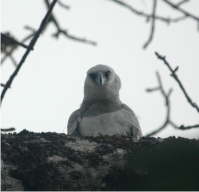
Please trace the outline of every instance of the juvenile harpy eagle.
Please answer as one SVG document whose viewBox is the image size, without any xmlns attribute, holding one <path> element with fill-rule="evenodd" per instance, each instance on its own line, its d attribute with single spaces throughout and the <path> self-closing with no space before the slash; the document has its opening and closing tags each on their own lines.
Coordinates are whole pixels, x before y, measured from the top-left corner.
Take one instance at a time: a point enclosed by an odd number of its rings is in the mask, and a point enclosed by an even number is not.
<svg viewBox="0 0 199 192">
<path fill-rule="evenodd" d="M 121 87 L 121 82 L 119 77 L 114 71 L 111 67 L 104 65 L 98 65 L 88 70 L 86 80 L 85 78 L 84 93 L 84 98 L 80 108 L 72 113 L 69 119 L 68 124 L 68 134 L 75 136 L 97 136 L 98 134 L 109 135 L 113 135 L 117 134 L 122 135 L 130 135 L 134 137 L 139 139 L 142 135 L 141 129 L 138 121 L 133 111 L 126 105 L 121 102 L 119 98 L 119 91 Z"/>
</svg>

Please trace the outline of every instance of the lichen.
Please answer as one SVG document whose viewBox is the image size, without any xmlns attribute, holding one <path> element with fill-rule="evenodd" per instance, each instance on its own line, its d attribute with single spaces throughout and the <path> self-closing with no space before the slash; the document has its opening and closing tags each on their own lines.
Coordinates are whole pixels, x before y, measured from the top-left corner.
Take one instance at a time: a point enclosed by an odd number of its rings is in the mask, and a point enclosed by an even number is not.
<svg viewBox="0 0 199 192">
<path fill-rule="evenodd" d="M 36 133 L 25 130 L 17 134 L 2 134 L 1 139 L 2 159 L 5 165 L 11 165 L 15 168 L 6 169 L 2 168 L 2 173 L 4 180 L 9 182 L 10 178 L 20 182 L 23 190 L 36 191 L 40 190 L 47 191 L 57 190 L 61 191 L 76 190 L 142 190 L 199 190 L 199 140 L 193 140 L 182 138 L 169 137 L 165 139 L 158 138 L 143 138 L 139 141 L 135 140 L 131 137 L 118 135 L 112 136 L 100 135 L 96 137 L 73 137 L 62 134 L 48 132 L 46 133 Z M 18 189 L 16 185 L 9 186 L 4 182 L 1 189 L 7 190 L 12 189 L 16 191 Z"/>
</svg>

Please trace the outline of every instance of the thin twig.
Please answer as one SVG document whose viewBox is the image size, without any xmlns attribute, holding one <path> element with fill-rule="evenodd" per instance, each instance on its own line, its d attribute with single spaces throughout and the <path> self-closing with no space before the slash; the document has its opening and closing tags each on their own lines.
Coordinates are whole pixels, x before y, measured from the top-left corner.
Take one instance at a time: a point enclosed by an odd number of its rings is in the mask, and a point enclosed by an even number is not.
<svg viewBox="0 0 199 192">
<path fill-rule="evenodd" d="M 84 38 L 81 38 L 71 35 L 65 30 L 58 29 L 58 31 L 52 35 L 57 38 L 58 38 L 59 35 L 62 34 L 69 38 L 73 40 L 82 42 L 87 43 L 92 45 L 96 45 L 97 43 L 93 41 L 88 40 Z"/>
<path fill-rule="evenodd" d="M 68 38 L 72 40 L 78 41 L 80 42 L 87 43 L 92 45 L 96 45 L 97 43 L 93 41 L 85 39 L 86 38 L 81 38 L 71 35 L 67 32 L 67 30 L 61 28 L 57 20 L 53 14 L 51 14 L 51 18 L 50 16 L 49 22 L 52 22 L 55 26 L 57 28 L 57 32 L 52 35 L 57 38 L 58 38 L 60 34 L 62 34 L 66 36 Z M 49 0 L 44 0 L 45 3 L 48 9 L 49 6 Z"/>
<path fill-rule="evenodd" d="M 27 49 L 28 47 L 28 46 L 22 43 L 21 43 L 14 39 L 2 33 L 1 32 L 1 37 L 7 39 L 12 42 L 18 45 L 22 46 L 22 47 Z"/>
<path fill-rule="evenodd" d="M 186 130 L 194 128 L 199 128 L 199 124 L 194 125 L 184 126 L 185 125 L 178 126 L 170 120 L 169 124 L 170 122 L 170 126 L 171 125 L 176 129 L 182 130 Z"/>
<path fill-rule="evenodd" d="M 16 47 L 13 47 L 10 51 L 5 54 L 5 55 L 1 60 L 1 65 L 2 65 L 4 61 L 5 61 L 8 56 L 12 56 L 10 55 L 12 54 L 15 49 L 16 51 Z M 35 33 L 31 33 L 31 34 L 24 38 L 21 42 L 22 43 L 23 43 L 28 40 L 35 35 Z M 17 65 L 16 64 L 16 66 L 17 66 Z"/>
<path fill-rule="evenodd" d="M 128 4 L 124 2 L 117 0 L 109 0 L 112 1 L 128 9 L 134 13 L 140 16 L 145 17 L 148 21 L 148 19 L 152 18 L 152 15 L 147 13 L 142 12 L 144 11 L 139 11 L 135 9 L 135 8 Z M 179 17 L 175 18 L 168 18 L 160 16 L 157 16 L 156 14 L 155 19 L 160 20 L 167 23 L 176 22 L 186 19 L 186 16 Z"/>
<path fill-rule="evenodd" d="M 1 83 L 1 86 L 4 87 L 5 87 L 5 84 Z M 11 88 L 10 86 L 9 88 Z"/>
<path fill-rule="evenodd" d="M 55 5 L 57 1 L 58 0 L 53 0 L 53 1 L 50 6 L 45 16 L 40 25 L 40 26 L 35 35 L 30 42 L 28 48 L 24 54 L 21 60 L 13 74 L 11 75 L 9 79 L 6 83 L 1 95 L 1 103 L 7 90 L 11 85 L 13 80 L 14 80 L 15 77 L 18 73 L 22 65 L 25 61 L 26 58 L 30 52 L 33 48 L 42 31 L 43 31 L 43 29 L 48 21 L 48 20 Z"/>
<path fill-rule="evenodd" d="M 62 7 L 66 9 L 70 9 L 70 6 L 66 5 L 59 0 L 58 1 L 57 3 Z"/>
<path fill-rule="evenodd" d="M 188 126 L 181 125 L 179 128 L 181 130 L 185 130 L 195 128 L 199 128 L 199 124 L 196 125 Z"/>
<path fill-rule="evenodd" d="M 15 128 L 13 127 L 9 128 L 1 128 L 0 130 L 3 132 L 15 131 Z"/>
<path fill-rule="evenodd" d="M 156 72 L 156 74 L 159 86 L 157 87 L 160 89 L 154 88 L 154 89 L 149 89 L 151 93 L 153 91 L 151 90 L 155 91 L 160 90 L 165 100 L 165 104 L 167 109 L 165 123 L 164 121 L 163 125 L 158 128 L 154 131 L 149 134 L 146 135 L 146 137 L 152 136 L 152 135 L 156 134 L 166 128 L 166 127 L 169 123 L 170 117 L 170 113 L 171 109 L 170 108 L 170 104 L 169 97 L 172 91 L 172 90 L 171 88 L 167 94 L 166 93 L 165 91 L 164 91 L 160 76 L 158 72 Z"/>
<path fill-rule="evenodd" d="M 5 56 L 9 56 L 9 58 L 10 58 L 12 62 L 15 67 L 17 66 L 17 63 L 14 58 L 10 53 L 10 51 L 9 53 L 6 49 L 5 51 Z M 14 46 L 13 46 L 14 50 L 13 48 L 14 51 L 16 47 Z"/>
<path fill-rule="evenodd" d="M 160 76 L 158 72 L 156 73 L 159 86 L 155 88 L 150 88 L 146 89 L 147 92 L 151 92 L 155 91 L 160 90 L 161 94 L 162 92 L 163 97 L 165 100 L 165 105 L 167 110 L 166 114 L 166 118 L 162 126 L 161 126 L 145 136 L 148 137 L 154 135 L 158 133 L 164 129 L 169 125 L 170 125 L 176 129 L 182 130 L 186 130 L 194 128 L 198 128 L 199 127 L 198 123 L 197 125 L 183 126 L 185 125 L 177 126 L 171 119 L 171 110 L 170 101 L 169 97 L 172 91 L 172 89 L 171 88 L 167 94 L 166 93 L 164 90 Z"/>
<path fill-rule="evenodd" d="M 183 0 L 181 1 L 175 5 L 178 7 L 185 3 L 189 1 L 190 0 Z"/>
<path fill-rule="evenodd" d="M 184 94 L 187 100 L 193 108 L 195 108 L 199 114 L 199 108 L 197 104 L 193 102 L 191 98 L 190 98 L 183 85 L 179 79 L 176 73 L 176 72 L 178 68 L 177 68 L 173 70 L 170 65 L 167 61 L 165 57 L 166 56 L 161 56 L 159 53 L 155 52 L 156 55 L 158 59 L 162 60 L 169 69 L 171 71 L 171 75 L 176 81 L 180 87 Z"/>
<path fill-rule="evenodd" d="M 182 13 L 186 16 L 191 18 L 197 21 L 198 23 L 199 21 L 199 17 L 196 16 L 181 8 L 180 8 L 178 4 L 176 5 L 171 2 L 168 0 L 163 0 L 163 1 L 175 9 Z"/>
<path fill-rule="evenodd" d="M 15 67 L 17 66 L 17 62 L 16 61 L 12 55 L 9 56 L 12 62 Z"/>
<path fill-rule="evenodd" d="M 155 91 L 160 90 L 160 87 L 155 87 L 157 88 L 148 88 L 147 87 L 146 92 L 151 92 Z"/>
<path fill-rule="evenodd" d="M 148 45 L 149 45 L 153 38 L 155 29 L 155 17 L 156 13 L 155 15 L 156 12 L 157 0 L 154 0 L 153 4 L 152 17 L 151 26 L 151 30 L 150 35 L 148 41 L 144 44 L 143 48 L 146 49 Z"/>
</svg>

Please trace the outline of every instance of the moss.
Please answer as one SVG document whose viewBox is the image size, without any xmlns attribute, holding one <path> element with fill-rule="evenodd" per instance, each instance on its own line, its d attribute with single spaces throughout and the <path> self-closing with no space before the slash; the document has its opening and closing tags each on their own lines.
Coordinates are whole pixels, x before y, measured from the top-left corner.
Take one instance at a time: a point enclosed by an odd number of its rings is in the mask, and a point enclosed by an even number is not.
<svg viewBox="0 0 199 192">
<path fill-rule="evenodd" d="M 84 156 L 84 160 L 85 158 L 88 162 L 88 165 L 92 167 L 94 167 L 98 166 L 98 165 L 103 163 L 103 161 L 102 157 L 97 154 L 98 153 L 93 152 L 92 153 L 88 153 Z"/>
<path fill-rule="evenodd" d="M 107 188 L 110 190 L 173 190 L 199 190 L 199 184 L 198 180 L 199 176 L 199 141 L 180 138 L 176 139 L 172 137 L 170 137 L 163 142 L 154 144 L 150 143 L 146 143 L 142 146 L 141 150 L 134 148 L 133 152 L 126 155 L 127 163 L 124 168 L 120 168 L 114 167 L 104 179 L 107 184 Z"/>
<path fill-rule="evenodd" d="M 32 191 L 37 190 L 49 191 L 56 190 L 62 191 L 73 190 L 140 190 L 194 190 L 199 191 L 199 140 L 193 140 L 181 138 L 170 137 L 161 142 L 161 140 L 154 138 L 144 138 L 135 143 L 131 137 L 121 136 L 106 136 L 74 138 L 64 134 L 52 133 L 37 133 L 24 131 L 19 134 L 5 134 L 1 135 L 2 160 L 6 163 L 14 165 L 17 169 L 9 171 L 11 176 L 21 181 L 26 190 Z M 95 148 L 89 153 L 83 150 L 75 151 L 67 145 L 67 142 L 74 142 L 85 139 L 97 143 Z M 118 150 L 116 149 L 123 149 L 126 153 L 119 153 L 120 159 L 115 155 L 114 161 L 105 158 L 114 158 L 113 154 Z M 61 157 L 64 161 L 54 162 L 47 160 L 54 155 Z M 116 162 L 124 159 L 127 163 L 120 168 Z"/>
<path fill-rule="evenodd" d="M 82 176 L 81 172 L 77 171 L 73 171 L 68 174 L 74 179 L 77 180 L 81 178 Z"/>
</svg>

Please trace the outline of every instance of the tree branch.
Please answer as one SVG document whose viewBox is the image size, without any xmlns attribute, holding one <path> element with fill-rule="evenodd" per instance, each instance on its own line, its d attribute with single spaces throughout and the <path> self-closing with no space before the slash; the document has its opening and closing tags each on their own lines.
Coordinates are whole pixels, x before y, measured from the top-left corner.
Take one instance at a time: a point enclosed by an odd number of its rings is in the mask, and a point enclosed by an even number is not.
<svg viewBox="0 0 199 192">
<path fill-rule="evenodd" d="M 171 2 L 168 0 L 163 0 L 163 1 L 175 9 L 182 13 L 186 16 L 191 18 L 197 21 L 198 23 L 199 21 L 199 17 L 196 16 L 183 9 L 179 7 L 179 4 L 176 5 Z"/>
<path fill-rule="evenodd" d="M 184 94 L 187 100 L 193 108 L 195 108 L 199 114 L 199 108 L 197 104 L 193 102 L 192 103 L 192 99 L 188 96 L 188 94 L 185 89 L 183 85 L 179 79 L 176 73 L 176 72 L 178 68 L 177 66 L 174 70 L 173 70 L 170 65 L 167 61 L 165 57 L 166 56 L 161 56 L 159 53 L 155 52 L 156 55 L 158 59 L 162 60 L 169 69 L 171 71 L 171 75 L 177 82 Z"/>
<path fill-rule="evenodd" d="M 5 54 L 5 55 L 1 60 L 1 65 L 2 65 L 4 61 L 5 61 L 8 56 L 12 57 L 11 56 L 11 54 L 12 54 L 15 49 L 16 51 L 16 47 L 13 47 L 10 51 Z M 28 40 L 35 35 L 36 31 L 34 32 L 32 29 L 33 32 L 22 40 L 21 43 L 23 43 Z M 30 28 L 25 26 L 26 29 L 28 29 Z M 16 64 L 15 66 L 17 66 Z"/>
<path fill-rule="evenodd" d="M 144 44 L 143 48 L 146 49 L 149 44 L 152 40 L 154 35 L 155 27 L 155 15 L 157 3 L 157 0 L 154 0 L 153 3 L 152 17 L 151 26 L 151 30 L 150 35 L 148 41 Z"/>
<path fill-rule="evenodd" d="M 93 45 L 96 45 L 97 43 L 93 41 L 88 40 L 83 38 L 76 37 L 69 34 L 68 33 L 66 30 L 62 30 L 59 25 L 58 21 L 57 21 L 52 13 L 48 21 L 48 23 L 52 21 L 56 27 L 57 28 L 57 32 L 54 34 L 52 35 L 57 38 L 58 38 L 59 35 L 62 34 L 69 38 L 73 40 L 79 41 Z M 31 30 L 32 33 L 26 37 L 21 41 L 21 44 L 28 40 L 35 35 L 36 31 L 36 30 L 29 26 L 25 26 L 25 29 Z M 5 61 L 8 56 L 9 56 L 15 65 L 16 66 L 17 66 L 15 61 L 14 63 L 14 60 L 11 55 L 15 49 L 15 47 L 13 47 L 8 53 L 3 56 L 1 60 L 1 65 Z M 58 1 L 59 5 L 67 9 L 71 8 L 70 7 L 64 4 L 60 1 Z M 47 5 L 47 8 L 49 8 L 50 4 L 48 0 L 45 0 L 45 4 Z M 42 29 L 44 30 L 46 26 Z"/>
<path fill-rule="evenodd" d="M 172 22 L 176 22 L 181 21 L 187 18 L 187 14 L 186 14 L 183 16 L 175 18 L 169 19 L 171 18 L 166 18 L 161 16 L 157 16 L 156 13 L 156 8 L 157 0 L 154 0 L 153 3 L 153 9 L 151 14 L 148 14 L 141 11 L 136 10 L 135 8 L 128 4 L 122 1 L 118 0 L 109 0 L 116 3 L 128 9 L 132 12 L 140 16 L 145 17 L 148 22 L 151 18 L 152 19 L 151 24 L 151 28 L 150 35 L 148 41 L 144 44 L 143 48 L 146 49 L 147 47 L 151 42 L 153 38 L 155 29 L 155 20 L 160 20 L 168 23 L 169 25 Z M 182 5 L 185 2 L 181 2 Z"/>
<path fill-rule="evenodd" d="M 135 8 L 128 4 L 118 0 L 109 0 L 112 1 L 128 9 L 132 12 L 140 16 L 145 17 L 148 21 L 151 17 L 152 19 L 152 15 L 147 13 L 142 12 L 144 11 L 139 11 L 135 9 Z M 158 20 L 160 20 L 167 23 L 176 22 L 186 19 L 186 16 L 174 18 L 168 18 L 160 16 L 155 15 L 157 16 L 153 17 Z"/>
<path fill-rule="evenodd" d="M 25 61 L 25 60 L 30 52 L 33 48 L 36 42 L 43 30 L 43 29 L 46 25 L 46 23 L 47 23 L 53 9 L 57 1 L 58 0 L 53 0 L 53 1 L 50 6 L 49 9 L 46 14 L 40 25 L 40 26 L 36 33 L 30 42 L 28 48 L 24 54 L 21 60 L 13 74 L 11 75 L 9 79 L 6 83 L 4 88 L 3 89 L 1 96 L 1 103 L 7 90 L 11 85 L 13 80 L 14 80 L 15 77 L 18 73 L 22 65 Z"/>
<path fill-rule="evenodd" d="M 10 58 L 12 62 L 15 67 L 17 66 L 17 63 L 14 58 L 10 53 L 11 51 L 4 50 L 5 55 L 5 59 L 8 55 L 9 57 Z M 13 48 L 10 50 L 15 50 L 16 48 L 14 45 Z"/>
<path fill-rule="evenodd" d="M 1 86 L 4 87 L 5 87 L 5 84 L 1 83 Z M 7 87 L 10 88 L 12 87 Z"/>
<path fill-rule="evenodd" d="M 55 26 L 57 28 L 57 32 L 52 35 L 57 38 L 58 38 L 60 34 L 66 35 L 65 36 L 68 38 L 72 40 L 78 41 L 80 42 L 87 43 L 92 45 L 96 45 L 97 43 L 93 41 L 85 39 L 86 38 L 81 38 L 71 35 L 66 31 L 68 30 L 62 29 L 61 28 L 57 20 L 56 20 L 54 15 L 52 13 L 50 18 L 49 21 L 50 22 L 52 22 Z M 44 0 L 45 3 L 48 8 L 49 6 L 49 0 Z"/>
<path fill-rule="evenodd" d="M 179 128 L 181 130 L 185 130 L 195 128 L 199 128 L 199 124 L 196 125 L 188 126 L 181 125 Z"/>
<path fill-rule="evenodd" d="M 3 132 L 15 131 L 15 128 L 13 127 L 9 128 L 1 128 L 0 130 Z"/>
<path fill-rule="evenodd" d="M 24 44 L 19 42 L 13 38 L 10 37 L 2 33 L 1 34 L 1 38 L 7 39 L 8 40 L 15 44 L 20 45 L 22 47 L 27 49 L 28 47 L 28 46 Z"/>
<path fill-rule="evenodd" d="M 161 126 L 145 136 L 148 137 L 154 135 L 158 133 L 167 127 L 167 125 L 170 125 L 176 129 L 182 130 L 186 130 L 194 128 L 199 128 L 199 124 L 187 126 L 181 125 L 182 126 L 177 126 L 171 119 L 171 109 L 169 97 L 172 92 L 172 88 L 171 90 L 170 88 L 168 93 L 166 93 L 163 87 L 162 82 L 160 76 L 158 72 L 156 72 L 157 79 L 159 84 L 158 87 L 152 88 L 147 88 L 146 91 L 148 92 L 152 92 L 160 90 L 160 91 L 162 94 L 165 101 L 165 105 L 167 110 L 166 111 L 166 118 L 162 126 Z"/>
<path fill-rule="evenodd" d="M 187 126 L 181 125 L 182 126 L 178 126 L 170 120 L 169 124 L 170 122 L 170 126 L 171 125 L 176 129 L 182 130 L 186 130 L 194 128 L 199 128 L 199 124 Z"/>
<path fill-rule="evenodd" d="M 169 97 L 172 91 L 172 90 L 171 88 L 167 94 L 166 93 L 165 91 L 164 91 L 160 76 L 158 72 L 156 72 L 156 74 L 159 86 L 158 85 L 158 90 L 157 88 L 147 89 L 147 93 L 148 92 L 149 92 L 148 90 L 150 90 L 150 92 L 151 92 L 155 91 L 160 90 L 165 100 L 165 104 L 167 109 L 166 116 L 166 118 L 162 126 L 161 126 L 154 131 L 146 135 L 146 137 L 148 137 L 156 134 L 164 129 L 169 124 L 170 120 L 170 113 L 171 109 L 170 104 Z"/>
<path fill-rule="evenodd" d="M 70 9 L 70 6 L 66 5 L 59 0 L 58 1 L 57 3 L 62 7 L 66 9 Z"/>
<path fill-rule="evenodd" d="M 175 5 L 178 7 L 185 3 L 189 1 L 190 0 L 183 0 L 181 1 L 177 4 Z"/>
</svg>

